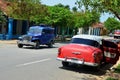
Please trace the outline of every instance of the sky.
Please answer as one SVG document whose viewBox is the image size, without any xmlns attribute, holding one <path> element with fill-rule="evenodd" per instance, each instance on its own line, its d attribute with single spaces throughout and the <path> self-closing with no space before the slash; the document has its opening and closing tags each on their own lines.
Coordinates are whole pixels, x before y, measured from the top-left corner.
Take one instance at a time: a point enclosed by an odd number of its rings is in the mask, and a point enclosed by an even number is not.
<svg viewBox="0 0 120 80">
<path fill-rule="evenodd" d="M 41 0 L 42 4 L 44 4 L 48 5 L 53 6 L 60 3 L 66 5 L 70 5 L 70 9 L 71 8 L 75 6 L 75 1 L 77 0 Z"/>
<path fill-rule="evenodd" d="M 72 10 L 72 7 L 76 6 L 75 3 L 76 0 L 41 0 L 41 3 L 46 5 L 53 6 L 60 3 L 64 5 L 69 5 Z M 106 21 L 109 16 L 111 16 L 107 13 L 103 14 L 102 14 L 100 18 L 100 22 L 102 22 Z"/>
</svg>

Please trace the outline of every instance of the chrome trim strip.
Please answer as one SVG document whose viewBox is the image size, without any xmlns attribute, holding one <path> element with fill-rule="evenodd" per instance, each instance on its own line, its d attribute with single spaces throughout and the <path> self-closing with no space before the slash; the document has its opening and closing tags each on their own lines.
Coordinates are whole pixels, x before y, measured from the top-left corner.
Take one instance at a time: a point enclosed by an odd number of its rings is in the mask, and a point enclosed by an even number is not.
<svg viewBox="0 0 120 80">
<path fill-rule="evenodd" d="M 72 54 L 76 54 L 77 55 L 82 54 L 79 52 L 72 52 Z"/>
<path fill-rule="evenodd" d="M 36 43 L 27 41 L 28 42 L 21 41 L 17 41 L 18 44 L 28 45 L 32 45 L 32 46 L 36 45 Z"/>
</svg>

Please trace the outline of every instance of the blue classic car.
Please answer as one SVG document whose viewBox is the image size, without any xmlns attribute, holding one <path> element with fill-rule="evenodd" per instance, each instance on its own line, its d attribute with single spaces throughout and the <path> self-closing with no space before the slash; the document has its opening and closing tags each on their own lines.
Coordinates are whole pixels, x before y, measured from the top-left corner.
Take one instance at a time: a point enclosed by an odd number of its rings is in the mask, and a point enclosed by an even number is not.
<svg viewBox="0 0 120 80">
<path fill-rule="evenodd" d="M 27 34 L 20 37 L 19 36 L 19 40 L 17 42 L 18 47 L 21 48 L 25 45 L 26 46 L 33 46 L 35 48 L 39 48 L 40 45 L 47 45 L 49 47 L 53 47 L 55 37 L 54 32 L 54 28 L 53 28 L 46 26 L 31 26 L 29 29 Z"/>
</svg>

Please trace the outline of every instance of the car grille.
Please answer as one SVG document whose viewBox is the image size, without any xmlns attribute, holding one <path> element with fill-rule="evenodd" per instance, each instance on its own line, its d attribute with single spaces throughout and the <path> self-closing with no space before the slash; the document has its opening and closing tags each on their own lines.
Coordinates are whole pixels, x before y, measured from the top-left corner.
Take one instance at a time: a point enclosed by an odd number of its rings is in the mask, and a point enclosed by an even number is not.
<svg viewBox="0 0 120 80">
<path fill-rule="evenodd" d="M 30 36 L 24 36 L 23 39 L 24 40 L 30 41 L 32 37 Z"/>
</svg>

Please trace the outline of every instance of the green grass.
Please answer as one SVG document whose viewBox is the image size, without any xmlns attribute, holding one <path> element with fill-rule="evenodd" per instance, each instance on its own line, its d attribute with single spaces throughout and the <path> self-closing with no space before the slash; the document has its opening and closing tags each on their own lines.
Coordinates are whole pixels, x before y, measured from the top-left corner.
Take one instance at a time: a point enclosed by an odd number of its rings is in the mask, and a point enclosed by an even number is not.
<svg viewBox="0 0 120 80">
<path fill-rule="evenodd" d="M 120 63 L 117 68 L 116 68 L 114 72 L 116 73 L 120 73 Z"/>
<path fill-rule="evenodd" d="M 109 77 L 105 80 L 119 80 L 114 78 Z"/>
<path fill-rule="evenodd" d="M 116 73 L 120 73 L 120 63 L 115 70 L 114 72 Z M 110 77 L 109 77 L 105 80 L 120 80 L 118 79 L 114 78 Z"/>
</svg>

